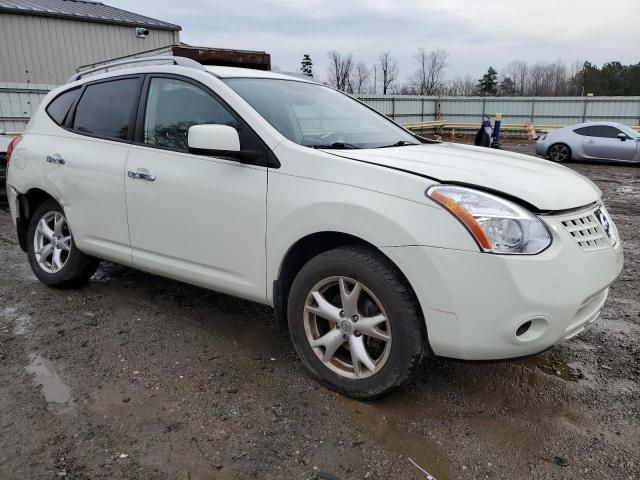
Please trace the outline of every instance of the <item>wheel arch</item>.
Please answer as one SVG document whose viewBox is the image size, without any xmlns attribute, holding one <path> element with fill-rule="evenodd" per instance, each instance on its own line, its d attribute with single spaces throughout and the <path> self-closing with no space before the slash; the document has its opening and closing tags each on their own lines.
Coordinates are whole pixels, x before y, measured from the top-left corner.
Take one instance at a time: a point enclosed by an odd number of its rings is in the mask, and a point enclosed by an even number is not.
<svg viewBox="0 0 640 480">
<path fill-rule="evenodd" d="M 25 253 L 27 250 L 27 235 L 29 223 L 34 213 L 41 204 L 50 199 L 52 199 L 57 202 L 58 200 L 52 195 L 40 188 L 35 187 L 28 190 L 24 193 L 20 193 L 17 198 L 18 200 L 18 217 L 16 220 L 17 234 L 20 247 Z"/>
<path fill-rule="evenodd" d="M 322 231 L 309 234 L 299 239 L 291 245 L 280 262 L 277 278 L 273 282 L 273 301 L 275 326 L 278 331 L 287 331 L 287 302 L 292 283 L 300 269 L 312 258 L 326 251 L 346 245 L 361 245 L 371 249 L 383 257 L 396 269 L 413 292 L 420 314 L 424 320 L 422 307 L 418 299 L 413 286 L 399 266 L 381 250 L 371 243 L 355 235 L 337 231 Z M 425 338 L 427 346 L 429 341 Z"/>
</svg>

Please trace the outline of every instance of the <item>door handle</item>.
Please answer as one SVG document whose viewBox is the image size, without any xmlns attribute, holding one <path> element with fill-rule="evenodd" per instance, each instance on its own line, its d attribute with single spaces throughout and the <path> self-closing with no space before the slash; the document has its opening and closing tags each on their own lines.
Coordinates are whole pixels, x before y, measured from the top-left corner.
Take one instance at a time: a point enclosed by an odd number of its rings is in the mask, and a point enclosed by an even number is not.
<svg viewBox="0 0 640 480">
<path fill-rule="evenodd" d="M 64 159 L 61 155 L 56 153 L 57 154 L 49 155 L 46 157 L 46 161 L 49 163 L 61 164 L 61 165 L 65 164 L 65 160 Z"/>
<path fill-rule="evenodd" d="M 149 181 L 154 181 L 156 180 L 156 176 L 149 172 L 148 171 L 138 170 L 134 171 L 130 170 L 128 172 L 128 177 L 133 179 L 137 179 Z"/>
</svg>

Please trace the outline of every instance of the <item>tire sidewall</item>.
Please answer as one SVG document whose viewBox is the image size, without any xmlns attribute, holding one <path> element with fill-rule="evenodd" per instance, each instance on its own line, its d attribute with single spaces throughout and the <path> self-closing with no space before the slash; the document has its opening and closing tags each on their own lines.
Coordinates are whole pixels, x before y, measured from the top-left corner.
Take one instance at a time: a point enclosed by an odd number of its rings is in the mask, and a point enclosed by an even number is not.
<svg viewBox="0 0 640 480">
<path fill-rule="evenodd" d="M 423 336 L 416 313 L 398 293 L 392 289 L 384 277 L 359 262 L 348 259 L 316 258 L 307 263 L 300 271 L 293 283 L 289 297 L 288 310 L 289 327 L 295 348 L 305 364 L 315 377 L 332 388 L 351 396 L 360 396 L 370 398 L 381 395 L 397 385 L 408 365 L 415 361 L 416 354 L 422 358 Z M 304 307 L 308 293 L 321 280 L 333 276 L 342 276 L 351 278 L 363 284 L 378 298 L 388 316 L 392 339 L 390 355 L 381 370 L 374 375 L 361 379 L 351 379 L 340 376 L 325 366 L 315 353 L 307 338 L 304 327 Z"/>
</svg>

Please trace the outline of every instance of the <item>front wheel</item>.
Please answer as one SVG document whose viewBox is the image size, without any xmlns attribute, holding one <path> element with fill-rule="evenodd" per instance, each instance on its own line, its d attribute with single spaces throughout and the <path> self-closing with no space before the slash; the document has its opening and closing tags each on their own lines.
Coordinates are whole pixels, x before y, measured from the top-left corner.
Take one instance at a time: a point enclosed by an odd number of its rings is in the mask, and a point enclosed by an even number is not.
<svg viewBox="0 0 640 480">
<path fill-rule="evenodd" d="M 30 265 L 32 270 L 38 279 L 47 286 L 61 288 L 78 286 L 88 281 L 95 271 L 98 265 L 98 260 L 82 253 L 76 246 L 69 226 L 62 207 L 55 200 L 47 200 L 34 213 L 29 224 L 27 240 L 27 252 Z"/>
<path fill-rule="evenodd" d="M 551 146 L 548 151 L 548 155 L 550 159 L 554 162 L 558 162 L 559 163 L 571 160 L 571 151 L 568 145 L 559 143 Z"/>
<path fill-rule="evenodd" d="M 380 397 L 412 379 L 417 372 L 425 351 L 425 326 L 416 298 L 406 280 L 393 264 L 384 256 L 372 249 L 358 246 L 347 246 L 325 252 L 310 260 L 298 273 L 291 288 L 288 305 L 288 321 L 293 343 L 304 364 L 317 379 L 330 388 L 349 396 L 364 399 Z"/>
</svg>

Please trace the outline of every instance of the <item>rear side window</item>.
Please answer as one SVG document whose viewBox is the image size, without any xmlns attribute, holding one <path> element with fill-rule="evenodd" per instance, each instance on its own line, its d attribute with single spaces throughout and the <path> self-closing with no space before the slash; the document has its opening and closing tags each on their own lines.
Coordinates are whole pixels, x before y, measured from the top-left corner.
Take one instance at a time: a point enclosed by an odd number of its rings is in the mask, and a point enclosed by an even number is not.
<svg viewBox="0 0 640 480">
<path fill-rule="evenodd" d="M 127 139 L 127 135 L 132 119 L 133 108 L 137 106 L 139 79 L 135 78 L 128 78 L 88 85 L 85 90 L 77 106 L 73 123 L 73 129 L 79 132 L 102 137 L 118 139 Z"/>
<path fill-rule="evenodd" d="M 157 146 L 188 151 L 187 136 L 189 127 L 201 124 L 223 124 L 238 127 L 235 119 L 223 105 L 208 93 L 199 87 L 187 82 L 171 78 L 152 78 L 149 85 L 144 126 L 144 143 Z"/>
<path fill-rule="evenodd" d="M 65 92 L 57 96 L 54 100 L 50 102 L 46 109 L 47 112 L 52 119 L 59 125 L 63 124 L 71 106 L 78 97 L 80 93 L 80 88 L 76 88 Z"/>
<path fill-rule="evenodd" d="M 591 127 L 582 127 L 575 130 L 574 129 L 574 133 L 584 136 L 591 136 L 591 135 L 590 131 Z"/>
</svg>

